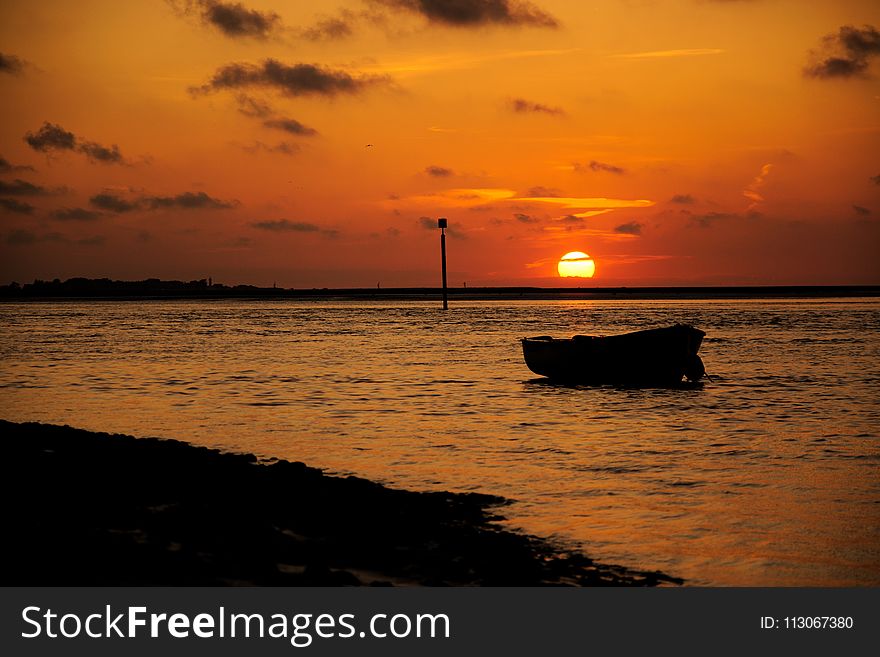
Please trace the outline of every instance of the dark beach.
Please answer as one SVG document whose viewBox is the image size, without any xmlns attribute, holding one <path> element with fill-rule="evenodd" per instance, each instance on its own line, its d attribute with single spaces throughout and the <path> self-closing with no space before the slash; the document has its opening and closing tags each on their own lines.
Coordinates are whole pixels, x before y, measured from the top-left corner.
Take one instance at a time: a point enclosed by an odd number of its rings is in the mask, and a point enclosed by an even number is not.
<svg viewBox="0 0 880 657">
<path fill-rule="evenodd" d="M 88 432 L 64 426 L 0 421 L 5 443 L 4 511 L 7 564 L 2 584 L 32 586 L 57 585 L 249 585 L 272 586 L 396 585 L 643 586 L 681 584 L 681 580 L 658 573 L 634 572 L 618 566 L 601 565 L 543 539 L 502 529 L 496 522 L 504 499 L 480 494 L 422 493 L 391 489 L 361 478 L 329 476 L 300 462 L 277 461 L 259 462 L 253 455 L 225 453 L 172 440 Z"/>
</svg>

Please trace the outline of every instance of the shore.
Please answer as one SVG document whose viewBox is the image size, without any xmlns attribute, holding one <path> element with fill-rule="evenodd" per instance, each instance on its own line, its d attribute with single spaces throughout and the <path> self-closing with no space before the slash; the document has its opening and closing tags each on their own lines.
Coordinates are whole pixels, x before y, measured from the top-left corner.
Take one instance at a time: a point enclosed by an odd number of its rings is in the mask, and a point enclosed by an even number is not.
<svg viewBox="0 0 880 657">
<path fill-rule="evenodd" d="M 0 420 L 4 441 L 4 539 L 8 562 L 2 578 L 4 586 L 88 585 L 187 586 L 267 585 L 276 586 L 398 585 L 461 586 L 650 586 L 683 582 L 658 572 L 638 572 L 617 566 L 599 564 L 541 538 L 506 530 L 496 524 L 506 500 L 488 495 L 395 490 L 361 478 L 329 476 L 300 462 L 280 461 L 258 462 L 254 455 L 226 453 L 173 440 L 95 433 L 67 427 L 32 423 L 18 424 Z"/>
</svg>

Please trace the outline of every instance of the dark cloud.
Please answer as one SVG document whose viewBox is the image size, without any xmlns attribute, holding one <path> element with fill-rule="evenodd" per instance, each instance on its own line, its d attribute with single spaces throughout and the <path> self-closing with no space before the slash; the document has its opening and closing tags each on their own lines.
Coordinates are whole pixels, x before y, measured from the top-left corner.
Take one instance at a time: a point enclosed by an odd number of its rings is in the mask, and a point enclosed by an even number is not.
<svg viewBox="0 0 880 657">
<path fill-rule="evenodd" d="M 89 199 L 90 204 L 101 209 L 117 213 L 123 213 L 132 211 L 138 209 L 138 204 L 127 200 L 117 195 L 106 193 L 101 193 L 94 196 Z"/>
<path fill-rule="evenodd" d="M 852 206 L 855 213 L 862 216 L 867 216 L 871 214 L 871 210 L 865 207 L 853 204 L 855 205 Z"/>
<path fill-rule="evenodd" d="M 76 147 L 76 136 L 71 132 L 64 130 L 60 125 L 45 122 L 37 132 L 27 132 L 24 139 L 29 146 L 35 150 L 42 152 L 49 152 L 55 150 L 74 150 Z"/>
<path fill-rule="evenodd" d="M 811 63 L 804 68 L 804 74 L 809 77 L 825 79 L 834 78 L 850 78 L 864 75 L 872 58 L 880 54 L 880 33 L 874 26 L 866 25 L 860 29 L 846 24 L 836 32 L 823 37 L 821 50 L 811 52 Z"/>
<path fill-rule="evenodd" d="M 274 59 L 265 59 L 260 64 L 240 63 L 232 63 L 219 68 L 209 82 L 199 87 L 190 89 L 196 93 L 208 93 L 219 90 L 255 87 L 270 87 L 290 96 L 313 95 L 333 96 L 344 93 L 351 94 L 358 93 L 370 86 L 387 81 L 387 78 L 378 76 L 355 76 L 345 71 L 326 68 L 313 64 L 302 64 L 286 65 Z"/>
<path fill-rule="evenodd" d="M 300 35 L 307 40 L 316 41 L 324 41 L 339 40 L 351 36 L 353 32 L 352 24 L 354 20 L 354 13 L 342 9 L 337 17 L 333 17 L 323 18 L 317 21 L 313 26 L 300 30 Z"/>
<path fill-rule="evenodd" d="M 135 200 L 131 201 L 111 193 L 100 193 L 90 198 L 90 204 L 101 209 L 117 213 L 124 213 L 137 210 L 158 210 L 175 208 L 180 209 L 228 209 L 238 205 L 238 201 L 225 201 L 214 198 L 203 192 L 185 192 L 174 196 L 143 196 Z"/>
<path fill-rule="evenodd" d="M 107 147 L 92 141 L 81 141 L 71 132 L 64 129 L 59 125 L 45 122 L 37 132 L 27 132 L 24 138 L 25 142 L 35 150 L 47 153 L 58 150 L 70 150 L 82 153 L 92 161 L 104 163 L 119 164 L 124 163 L 124 159 L 117 145 Z"/>
<path fill-rule="evenodd" d="M 425 173 L 433 177 L 449 177 L 455 174 L 451 169 L 435 165 L 432 165 L 425 168 Z"/>
<path fill-rule="evenodd" d="M 430 22 L 457 27 L 467 27 L 497 24 L 504 25 L 555 28 L 560 25 L 553 16 L 527 0 L 373 0 L 374 3 L 382 5 L 391 9 L 402 10 L 421 15 Z"/>
<path fill-rule="evenodd" d="M 0 195 L 15 196 L 42 196 L 49 195 L 51 192 L 45 188 L 20 179 L 16 179 L 12 182 L 4 181 L 0 180 Z"/>
<path fill-rule="evenodd" d="M 563 115 L 566 113 L 561 108 L 549 106 L 533 102 L 520 98 L 514 98 L 509 102 L 514 112 L 521 113 L 543 113 L 553 115 Z"/>
<path fill-rule="evenodd" d="M 0 173 L 8 173 L 26 171 L 35 171 L 34 167 L 27 165 L 14 165 L 12 164 L 4 158 L 0 157 Z"/>
<path fill-rule="evenodd" d="M 563 216 L 560 220 L 562 223 L 571 224 L 581 224 L 585 222 L 585 218 L 581 217 L 571 214 Z"/>
<path fill-rule="evenodd" d="M 294 155 L 298 153 L 300 149 L 298 145 L 283 141 L 273 145 L 262 143 L 264 142 L 256 141 L 252 144 L 241 147 L 248 153 L 256 153 L 261 151 L 271 153 L 287 155 Z"/>
<path fill-rule="evenodd" d="M 216 27 L 228 37 L 252 37 L 262 39 L 267 38 L 273 30 L 280 26 L 280 18 L 278 14 L 269 11 L 263 12 L 247 8 L 240 3 L 224 3 L 217 0 L 202 0 L 198 3 L 202 6 L 202 20 Z"/>
<path fill-rule="evenodd" d="M 636 235 L 641 235 L 643 225 L 634 221 L 619 225 L 614 228 L 615 232 L 623 234 Z"/>
<path fill-rule="evenodd" d="M 63 221 L 92 221 L 101 217 L 101 213 L 81 208 L 63 208 L 50 213 L 51 218 Z"/>
<path fill-rule="evenodd" d="M 270 128 L 284 131 L 299 136 L 312 136 L 318 134 L 316 130 L 301 123 L 293 119 L 284 118 L 278 119 L 270 119 L 263 122 L 263 126 Z"/>
<path fill-rule="evenodd" d="M 871 183 L 872 182 L 876 185 L 880 185 L 880 174 L 877 175 L 870 178 Z"/>
<path fill-rule="evenodd" d="M 265 39 L 281 27 L 280 17 L 273 11 L 261 11 L 247 8 L 242 3 L 224 2 L 217 0 L 167 0 L 173 9 L 181 15 L 190 15 L 197 14 L 203 23 L 216 28 L 226 36 L 232 38 L 248 38 Z"/>
<path fill-rule="evenodd" d="M 702 215 L 692 215 L 691 220 L 699 226 L 703 228 L 710 228 L 715 223 L 719 221 L 734 219 L 740 218 L 738 214 L 733 213 L 712 212 Z"/>
<path fill-rule="evenodd" d="M 21 202 L 13 199 L 0 198 L 0 207 L 3 211 L 21 214 L 30 214 L 34 213 L 35 207 L 25 202 Z"/>
<path fill-rule="evenodd" d="M 418 221 L 421 228 L 429 230 L 434 230 L 438 229 L 438 224 L 437 219 L 431 217 L 421 216 Z"/>
<path fill-rule="evenodd" d="M 554 188 L 550 188 L 542 186 L 536 186 L 531 188 L 526 192 L 526 196 L 531 197 L 543 198 L 550 197 L 559 197 L 561 194 L 560 190 Z"/>
<path fill-rule="evenodd" d="M 670 202 L 680 204 L 693 204 L 695 201 L 694 197 L 689 194 L 675 194 L 670 200 Z"/>
<path fill-rule="evenodd" d="M 14 246 L 27 245 L 35 243 L 37 239 L 36 235 L 29 231 L 21 229 L 14 229 L 7 234 L 6 239 L 6 244 Z"/>
<path fill-rule="evenodd" d="M 626 170 L 618 166 L 593 160 L 586 164 L 575 163 L 574 167 L 576 171 L 581 171 L 604 172 L 620 175 L 625 174 Z"/>
<path fill-rule="evenodd" d="M 0 53 L 0 73 L 5 73 L 13 75 L 20 75 L 24 70 L 26 61 L 16 56 L 8 54 Z"/>
<path fill-rule="evenodd" d="M 541 220 L 536 217 L 529 215 L 521 213 L 516 213 L 512 216 L 519 222 L 529 224 L 537 223 Z"/>
<path fill-rule="evenodd" d="M 237 205 L 237 201 L 224 201 L 216 199 L 203 192 L 185 192 L 174 196 L 153 196 L 141 198 L 139 202 L 147 208 L 153 210 L 173 208 L 184 209 L 226 209 L 231 208 Z"/>
<path fill-rule="evenodd" d="M 77 240 L 77 244 L 87 246 L 100 246 L 106 243 L 106 239 L 104 236 L 98 235 L 96 236 L 88 237 Z"/>
<path fill-rule="evenodd" d="M 338 231 L 324 228 L 315 224 L 306 222 L 295 222 L 284 219 L 258 222 L 250 224 L 255 228 L 275 232 L 287 232 L 316 233 L 328 237 L 338 237 Z"/>
<path fill-rule="evenodd" d="M 254 118 L 268 118 L 273 112 L 272 108 L 264 101 L 254 98 L 242 93 L 237 95 L 236 99 L 239 105 L 239 111 L 246 116 Z"/>
<path fill-rule="evenodd" d="M 79 145 L 78 150 L 86 155 L 89 159 L 107 163 L 119 163 L 123 162 L 123 158 L 119 150 L 118 146 L 114 144 L 108 148 L 94 142 L 84 142 Z"/>
</svg>

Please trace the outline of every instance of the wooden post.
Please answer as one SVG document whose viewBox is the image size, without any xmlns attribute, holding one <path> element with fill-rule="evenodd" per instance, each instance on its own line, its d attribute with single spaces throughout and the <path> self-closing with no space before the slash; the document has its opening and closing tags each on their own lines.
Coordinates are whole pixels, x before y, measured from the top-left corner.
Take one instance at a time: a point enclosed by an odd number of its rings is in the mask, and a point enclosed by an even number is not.
<svg viewBox="0 0 880 657">
<path fill-rule="evenodd" d="M 448 309 L 447 288 L 447 277 L 446 254 L 445 231 L 447 224 L 447 218 L 438 218 L 438 225 L 441 230 L 441 236 L 440 240 L 441 244 L 441 256 L 442 278 L 442 288 L 443 308 L 444 310 Z"/>
</svg>

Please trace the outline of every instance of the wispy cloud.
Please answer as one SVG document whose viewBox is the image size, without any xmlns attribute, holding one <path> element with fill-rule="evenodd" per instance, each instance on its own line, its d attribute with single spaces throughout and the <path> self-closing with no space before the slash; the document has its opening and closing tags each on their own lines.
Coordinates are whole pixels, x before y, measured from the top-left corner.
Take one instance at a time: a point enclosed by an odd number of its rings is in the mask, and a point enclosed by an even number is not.
<svg viewBox="0 0 880 657">
<path fill-rule="evenodd" d="M 611 164 L 594 160 L 592 160 L 585 164 L 574 163 L 573 167 L 575 171 L 583 172 L 586 171 L 611 173 L 617 175 L 622 175 L 626 173 L 625 169 L 616 165 Z"/>
<path fill-rule="evenodd" d="M 773 164 L 764 164 L 759 173 L 743 191 L 742 194 L 751 201 L 748 207 L 750 211 L 755 210 L 765 200 L 763 196 L 758 190 L 764 186 L 767 177 L 773 168 Z"/>
<path fill-rule="evenodd" d="M 331 229 L 324 228 L 316 224 L 307 222 L 293 221 L 284 219 L 255 222 L 251 224 L 254 228 L 262 230 L 275 232 L 315 233 L 325 237 L 334 238 L 338 236 L 338 231 Z"/>
<path fill-rule="evenodd" d="M 676 49 L 617 54 L 609 55 L 606 57 L 614 59 L 644 59 L 667 58 L 689 57 L 718 55 L 724 53 L 725 49 L 711 48 L 696 48 L 694 49 Z"/>
<path fill-rule="evenodd" d="M 172 196 L 142 196 L 130 200 L 116 194 L 104 192 L 90 198 L 90 204 L 100 209 L 120 214 L 140 210 L 154 211 L 170 209 L 193 210 L 210 210 L 229 209 L 237 206 L 239 202 L 235 200 L 225 201 L 210 196 L 204 192 L 185 192 Z"/>
<path fill-rule="evenodd" d="M 445 167 L 434 165 L 426 167 L 425 172 L 429 176 L 442 178 L 451 176 L 455 173 L 450 169 Z"/>
<path fill-rule="evenodd" d="M 559 116 L 566 115 L 562 108 L 550 106 L 543 104 L 526 100 L 522 98 L 512 98 L 510 102 L 511 109 L 517 113 L 535 113 Z"/>
</svg>

